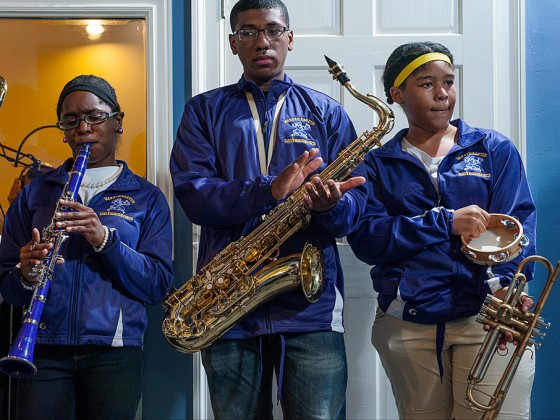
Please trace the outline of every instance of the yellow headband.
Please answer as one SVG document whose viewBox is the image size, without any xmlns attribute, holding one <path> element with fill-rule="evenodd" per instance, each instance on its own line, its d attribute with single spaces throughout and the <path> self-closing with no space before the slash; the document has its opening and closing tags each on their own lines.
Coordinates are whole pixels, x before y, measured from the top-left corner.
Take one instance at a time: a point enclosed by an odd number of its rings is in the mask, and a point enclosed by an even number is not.
<svg viewBox="0 0 560 420">
<path fill-rule="evenodd" d="M 446 54 L 434 52 L 432 53 L 427 53 L 418 57 L 408 64 L 399 74 L 395 80 L 393 87 L 399 87 L 411 73 L 424 64 L 431 61 L 435 61 L 439 60 L 444 61 L 451 65 L 452 65 L 450 58 Z"/>
</svg>

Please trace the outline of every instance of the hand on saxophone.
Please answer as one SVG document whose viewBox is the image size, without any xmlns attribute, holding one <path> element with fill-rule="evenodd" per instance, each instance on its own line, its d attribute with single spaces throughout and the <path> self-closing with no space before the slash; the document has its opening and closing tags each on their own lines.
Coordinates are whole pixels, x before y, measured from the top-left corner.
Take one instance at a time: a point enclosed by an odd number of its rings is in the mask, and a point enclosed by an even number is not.
<svg viewBox="0 0 560 420">
<path fill-rule="evenodd" d="M 335 206 L 345 192 L 351 189 L 364 184 L 367 180 L 362 176 L 352 177 L 342 182 L 336 182 L 330 178 L 324 184 L 318 176 L 313 176 L 311 181 L 306 183 L 305 185 L 308 195 L 304 197 L 304 203 L 307 210 L 319 212 L 326 212 Z"/>
<path fill-rule="evenodd" d="M 316 147 L 304 152 L 304 153 L 282 171 L 274 180 L 271 185 L 272 195 L 276 201 L 280 201 L 287 197 L 291 193 L 301 186 L 309 175 L 318 169 L 323 162 L 322 158 L 317 157 L 319 151 Z"/>
<path fill-rule="evenodd" d="M 99 247 L 103 242 L 105 235 L 105 230 L 96 213 L 89 207 L 75 201 L 68 201 L 61 199 L 58 203 L 75 211 L 61 212 L 55 214 L 57 228 L 62 229 L 69 233 L 80 233 L 93 247 Z"/>
<path fill-rule="evenodd" d="M 534 307 L 534 302 L 532 298 L 528 295 L 526 293 L 522 293 L 517 304 L 518 309 L 520 309 L 523 313 L 527 313 L 531 309 Z M 519 345 L 519 342 L 513 338 L 512 332 L 505 332 L 502 337 L 499 344 L 498 348 L 501 350 L 506 350 L 506 343 L 512 343 L 516 346 Z M 503 301 L 505 297 L 509 287 L 505 287 L 493 293 L 493 296 Z M 490 325 L 484 325 L 483 327 L 485 331 L 490 331 Z"/>
</svg>

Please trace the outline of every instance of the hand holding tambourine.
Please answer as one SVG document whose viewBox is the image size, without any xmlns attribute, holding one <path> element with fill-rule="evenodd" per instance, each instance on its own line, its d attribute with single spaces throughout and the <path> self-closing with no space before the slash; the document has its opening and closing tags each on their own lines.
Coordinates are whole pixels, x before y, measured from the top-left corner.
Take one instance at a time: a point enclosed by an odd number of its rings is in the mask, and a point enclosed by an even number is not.
<svg viewBox="0 0 560 420">
<path fill-rule="evenodd" d="M 504 263 L 513 259 L 519 255 L 524 247 L 529 243 L 529 239 L 523 233 L 523 228 L 520 222 L 516 218 L 503 214 L 489 214 L 489 219 L 485 230 L 477 238 L 464 235 L 461 238 L 463 245 L 461 250 L 469 260 L 477 264 L 484 265 L 490 265 Z"/>
</svg>

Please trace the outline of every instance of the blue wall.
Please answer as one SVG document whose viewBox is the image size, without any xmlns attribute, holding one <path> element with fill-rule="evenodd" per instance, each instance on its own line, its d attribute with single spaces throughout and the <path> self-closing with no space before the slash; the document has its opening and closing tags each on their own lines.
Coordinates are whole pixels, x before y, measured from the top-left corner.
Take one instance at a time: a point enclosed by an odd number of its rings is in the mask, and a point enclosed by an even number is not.
<svg viewBox="0 0 560 420">
<path fill-rule="evenodd" d="M 527 117 L 527 166 L 529 181 L 538 210 L 537 250 L 539 254 L 548 259 L 555 265 L 560 258 L 560 225 L 559 221 L 560 195 L 560 146 L 558 131 L 560 108 L 560 101 L 558 93 L 560 86 L 560 33 L 557 28 L 560 17 L 560 2 L 556 0 L 542 0 L 536 1 L 526 0 L 526 79 L 527 101 L 526 105 Z M 542 348 L 536 351 L 537 370 L 532 399 L 534 419 L 548 419 L 559 418 L 560 364 L 557 356 L 560 345 L 560 316 L 558 312 L 560 299 L 560 287 L 556 285 L 548 299 L 542 315 L 546 321 L 552 324 L 546 336 L 542 341 Z M 540 270 L 530 290 L 537 297 L 547 278 L 545 270 Z"/>
</svg>

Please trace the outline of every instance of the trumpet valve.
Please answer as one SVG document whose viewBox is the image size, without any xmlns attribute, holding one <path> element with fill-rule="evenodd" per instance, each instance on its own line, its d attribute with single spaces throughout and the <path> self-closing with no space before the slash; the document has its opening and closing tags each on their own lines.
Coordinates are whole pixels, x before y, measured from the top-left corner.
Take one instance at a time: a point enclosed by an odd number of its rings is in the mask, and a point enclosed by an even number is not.
<svg viewBox="0 0 560 420">
<path fill-rule="evenodd" d="M 509 321 L 512 317 L 515 311 L 515 310 L 511 305 L 503 303 L 498 309 L 497 314 L 497 318 L 500 320 Z"/>
</svg>

